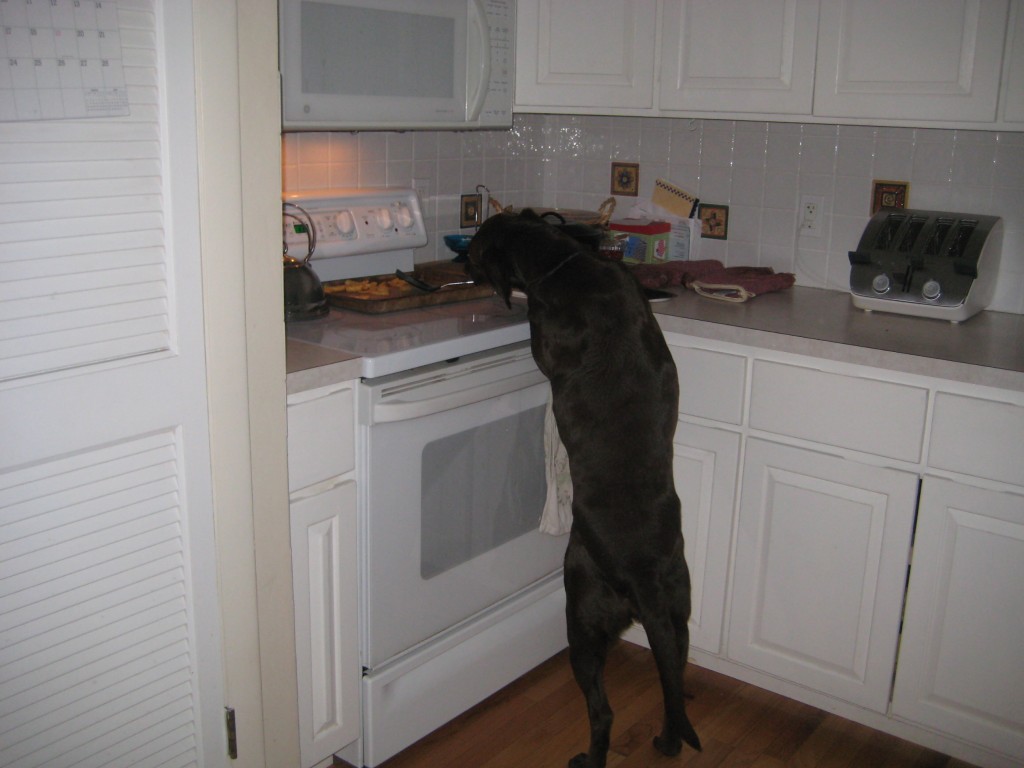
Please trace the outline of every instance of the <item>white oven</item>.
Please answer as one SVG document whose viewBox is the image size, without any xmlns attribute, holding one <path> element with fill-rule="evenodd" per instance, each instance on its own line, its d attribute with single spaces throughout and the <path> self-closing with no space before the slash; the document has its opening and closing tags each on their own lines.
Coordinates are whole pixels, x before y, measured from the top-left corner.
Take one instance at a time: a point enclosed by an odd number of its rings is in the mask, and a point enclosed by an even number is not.
<svg viewBox="0 0 1024 768">
<path fill-rule="evenodd" d="M 538 526 L 546 495 L 543 436 L 544 413 L 550 387 L 533 360 L 527 342 L 364 382 L 359 395 L 363 530 L 364 581 L 362 587 L 365 738 L 364 764 L 372 767 L 564 647 L 565 635 L 560 572 L 566 539 L 539 533 Z M 511 628 L 502 621 L 514 613 L 517 619 Z"/>
<path fill-rule="evenodd" d="M 287 324 L 288 338 L 359 355 L 362 377 L 357 389 L 359 421 L 357 465 L 363 725 L 359 750 L 342 754 L 347 761 L 373 768 L 564 648 L 566 637 L 561 569 L 567 538 L 538 532 L 546 495 L 543 432 L 549 385 L 532 360 L 525 304 L 515 299 L 511 308 L 493 297 L 376 315 L 334 309 L 323 319 Z M 316 231 L 318 247 L 312 263 L 320 275 L 333 279 L 414 269 L 412 251 L 427 239 L 413 190 L 378 189 L 289 196 L 288 201 L 301 207 Z M 297 237 L 286 220 L 286 237 Z"/>
</svg>

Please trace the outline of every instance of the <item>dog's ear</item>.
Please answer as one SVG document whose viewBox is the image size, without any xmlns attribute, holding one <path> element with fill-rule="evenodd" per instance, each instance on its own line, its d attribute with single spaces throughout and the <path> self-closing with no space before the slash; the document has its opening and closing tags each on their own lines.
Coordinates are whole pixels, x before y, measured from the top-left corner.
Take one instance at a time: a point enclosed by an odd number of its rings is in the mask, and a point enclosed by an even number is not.
<svg viewBox="0 0 1024 768">
<path fill-rule="evenodd" d="M 514 273 L 512 258 L 506 249 L 496 245 L 486 253 L 481 263 L 486 279 L 494 288 L 499 297 L 511 308 L 511 295 L 513 287 Z"/>
<path fill-rule="evenodd" d="M 487 220 L 471 241 L 468 256 L 468 272 L 475 281 L 485 281 L 491 284 L 500 298 L 510 307 L 515 272 L 512 256 L 503 243 L 503 231 L 510 217 L 500 214 Z"/>
</svg>

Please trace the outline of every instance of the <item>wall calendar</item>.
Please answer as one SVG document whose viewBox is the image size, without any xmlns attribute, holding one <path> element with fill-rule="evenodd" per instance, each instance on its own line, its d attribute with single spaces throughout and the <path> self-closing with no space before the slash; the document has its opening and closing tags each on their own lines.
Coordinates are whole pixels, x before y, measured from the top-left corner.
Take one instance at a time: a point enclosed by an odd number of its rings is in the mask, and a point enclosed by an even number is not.
<svg viewBox="0 0 1024 768">
<path fill-rule="evenodd" d="M 131 114 L 124 78 L 121 38 L 116 0 L 0 0 L 0 122 L 120 116 Z"/>
</svg>

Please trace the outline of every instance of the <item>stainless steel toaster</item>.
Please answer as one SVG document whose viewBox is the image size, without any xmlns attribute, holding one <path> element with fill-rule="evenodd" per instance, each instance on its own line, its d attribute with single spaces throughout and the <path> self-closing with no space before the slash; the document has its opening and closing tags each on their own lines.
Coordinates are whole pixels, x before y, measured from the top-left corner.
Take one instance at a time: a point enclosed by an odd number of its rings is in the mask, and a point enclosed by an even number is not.
<svg viewBox="0 0 1024 768">
<path fill-rule="evenodd" d="M 850 289 L 854 305 L 868 311 L 876 310 L 959 322 L 967 319 L 988 306 L 993 297 L 1002 249 L 1002 219 L 994 216 L 912 209 L 886 210 L 875 213 L 866 226 L 856 250 L 849 252 L 850 270 Z"/>
</svg>

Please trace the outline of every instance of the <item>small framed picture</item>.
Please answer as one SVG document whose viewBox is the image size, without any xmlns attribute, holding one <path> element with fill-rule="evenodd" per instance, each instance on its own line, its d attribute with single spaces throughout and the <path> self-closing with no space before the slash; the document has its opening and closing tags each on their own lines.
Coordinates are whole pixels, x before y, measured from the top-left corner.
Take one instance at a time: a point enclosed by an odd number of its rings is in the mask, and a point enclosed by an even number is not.
<svg viewBox="0 0 1024 768">
<path fill-rule="evenodd" d="M 637 196 L 639 184 L 639 163 L 626 163 L 616 162 L 612 163 L 611 182 L 611 187 L 610 191 L 612 195 L 631 196 Z"/>
<path fill-rule="evenodd" d="M 482 194 L 463 194 L 460 199 L 460 228 L 480 226 L 482 199 Z"/>
<path fill-rule="evenodd" d="M 701 234 L 702 238 L 726 240 L 728 232 L 729 206 L 723 205 L 700 203 L 699 208 L 699 216 L 701 223 Z"/>
<path fill-rule="evenodd" d="M 907 207 L 910 187 L 909 182 L 899 181 L 873 180 L 871 214 L 873 215 L 882 209 L 903 209 Z"/>
</svg>

